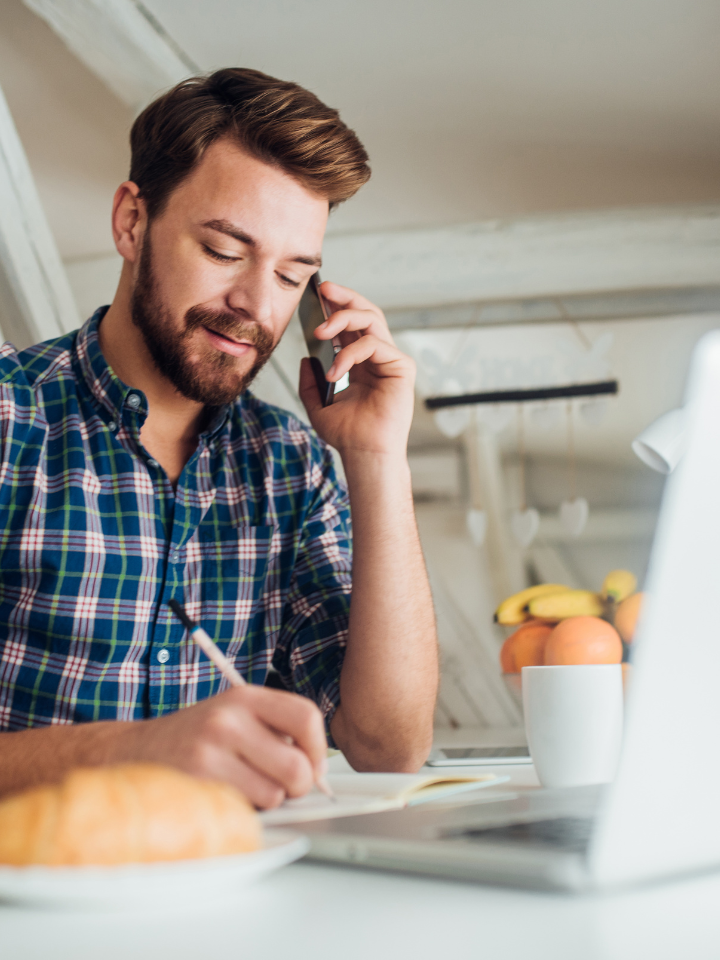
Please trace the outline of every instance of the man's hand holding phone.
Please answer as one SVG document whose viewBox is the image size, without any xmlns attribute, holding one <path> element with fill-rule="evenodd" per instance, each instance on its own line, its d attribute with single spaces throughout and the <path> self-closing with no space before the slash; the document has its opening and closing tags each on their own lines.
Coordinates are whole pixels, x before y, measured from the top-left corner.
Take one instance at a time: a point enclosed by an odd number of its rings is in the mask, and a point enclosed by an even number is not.
<svg viewBox="0 0 720 960">
<path fill-rule="evenodd" d="M 313 426 L 324 440 L 337 449 L 345 459 L 355 453 L 400 454 L 404 459 L 413 410 L 415 373 L 415 363 L 395 346 L 382 311 L 359 293 L 325 280 L 319 288 L 325 302 L 328 319 L 313 330 L 318 341 L 340 342 L 340 349 L 326 375 L 328 381 L 336 383 L 348 372 L 349 386 L 335 396 L 331 405 L 323 406 L 309 358 L 302 361 L 300 381 L 300 394 Z"/>
</svg>

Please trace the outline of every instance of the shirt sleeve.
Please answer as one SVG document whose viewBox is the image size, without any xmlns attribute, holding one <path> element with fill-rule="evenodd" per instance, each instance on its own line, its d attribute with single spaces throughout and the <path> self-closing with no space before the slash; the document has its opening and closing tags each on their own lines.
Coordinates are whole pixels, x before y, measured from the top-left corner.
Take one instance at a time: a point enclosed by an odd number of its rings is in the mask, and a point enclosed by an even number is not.
<svg viewBox="0 0 720 960">
<path fill-rule="evenodd" d="M 328 741 L 333 746 L 329 726 L 340 701 L 339 681 L 348 634 L 351 587 L 352 555 L 349 500 L 346 487 L 337 477 L 330 450 L 323 444 L 321 458 L 311 466 L 311 499 L 302 529 L 297 556 L 283 613 L 273 664 L 287 688 L 315 700 L 324 716 Z"/>
</svg>

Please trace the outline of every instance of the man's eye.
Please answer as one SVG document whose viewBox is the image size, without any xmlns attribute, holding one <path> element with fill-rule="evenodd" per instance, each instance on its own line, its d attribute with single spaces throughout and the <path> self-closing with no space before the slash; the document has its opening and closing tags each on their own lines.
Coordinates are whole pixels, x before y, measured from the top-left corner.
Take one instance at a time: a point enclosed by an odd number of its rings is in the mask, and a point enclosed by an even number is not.
<svg viewBox="0 0 720 960">
<path fill-rule="evenodd" d="M 286 285 L 294 288 L 298 288 L 300 286 L 300 282 L 292 280 L 292 279 L 281 274 L 277 274 L 282 283 Z"/>
<path fill-rule="evenodd" d="M 205 252 L 212 258 L 221 263 L 232 263 L 236 262 L 241 258 L 225 256 L 219 253 L 207 245 L 203 245 Z"/>
</svg>

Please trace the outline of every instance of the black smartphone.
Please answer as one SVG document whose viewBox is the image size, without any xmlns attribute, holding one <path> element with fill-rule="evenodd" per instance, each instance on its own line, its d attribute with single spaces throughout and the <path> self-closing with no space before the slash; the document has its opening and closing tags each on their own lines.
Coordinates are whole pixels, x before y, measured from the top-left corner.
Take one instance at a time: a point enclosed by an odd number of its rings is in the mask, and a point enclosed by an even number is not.
<svg viewBox="0 0 720 960">
<path fill-rule="evenodd" d="M 316 339 L 313 331 L 328 318 L 328 312 L 319 288 L 320 280 L 319 274 L 315 273 L 310 279 L 299 303 L 298 312 L 313 371 L 323 406 L 329 405 L 333 402 L 335 383 L 327 381 L 326 374 L 334 362 L 336 350 L 332 340 L 324 341 Z"/>
</svg>

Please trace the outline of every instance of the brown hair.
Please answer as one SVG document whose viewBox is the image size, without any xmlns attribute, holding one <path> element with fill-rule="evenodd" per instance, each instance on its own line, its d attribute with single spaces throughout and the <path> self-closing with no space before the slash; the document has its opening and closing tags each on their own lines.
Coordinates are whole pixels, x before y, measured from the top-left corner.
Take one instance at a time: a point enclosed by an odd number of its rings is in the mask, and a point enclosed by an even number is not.
<svg viewBox="0 0 720 960">
<path fill-rule="evenodd" d="M 196 168 L 210 144 L 223 137 L 230 137 L 255 158 L 282 169 L 311 191 L 328 199 L 331 208 L 352 196 L 370 177 L 367 153 L 354 132 L 341 121 L 338 111 L 323 104 L 315 95 L 294 83 L 279 80 L 255 70 L 227 67 L 208 76 L 185 80 L 150 104 L 135 120 L 130 135 L 132 160 L 129 178 L 138 185 L 150 218 L 161 213 L 170 194 Z"/>
</svg>

